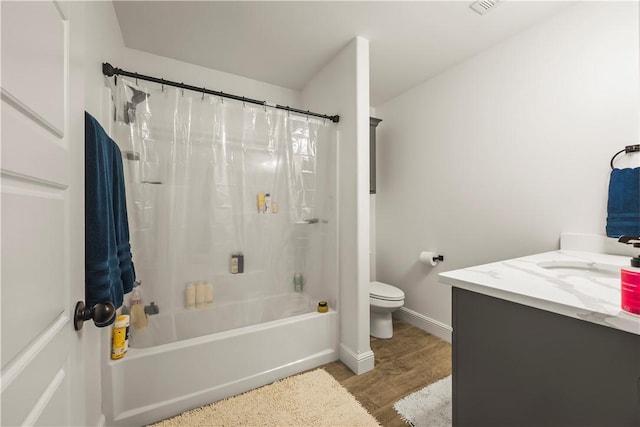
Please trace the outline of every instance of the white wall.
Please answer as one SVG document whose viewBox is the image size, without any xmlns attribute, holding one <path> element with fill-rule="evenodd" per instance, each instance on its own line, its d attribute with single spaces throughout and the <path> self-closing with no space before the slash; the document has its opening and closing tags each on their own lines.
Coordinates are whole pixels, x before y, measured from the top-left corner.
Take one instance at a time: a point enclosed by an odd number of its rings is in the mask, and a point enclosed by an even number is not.
<svg viewBox="0 0 640 427">
<path fill-rule="evenodd" d="M 639 69 L 638 4 L 634 2 L 587 2 L 572 7 L 461 64 L 375 109 L 384 122 L 378 131 L 377 222 L 377 279 L 400 287 L 406 292 L 406 317 L 431 327 L 431 331 L 446 337 L 448 331 L 437 323 L 451 324 L 450 289 L 436 280 L 439 272 L 556 249 L 561 231 L 604 234 L 610 156 L 628 144 L 638 144 Z M 445 261 L 433 269 L 417 263 L 421 250 L 437 250 L 445 256 Z"/>
<path fill-rule="evenodd" d="M 101 91 L 104 86 L 105 78 L 101 71 L 103 62 L 121 62 L 125 47 L 112 3 L 108 1 L 96 1 L 94 2 L 84 2 L 85 14 L 84 30 L 85 54 L 84 60 L 85 78 L 85 109 L 96 118 L 100 118 L 102 105 Z"/>
<path fill-rule="evenodd" d="M 302 93 L 302 98 L 306 108 L 341 115 L 338 127 L 339 197 L 339 269 L 340 291 L 339 307 L 340 317 L 340 359 L 359 375 L 373 368 L 373 356 L 369 342 L 369 305 L 368 294 L 369 272 L 369 169 L 368 161 L 369 145 L 369 70 L 368 41 L 358 37 L 351 42 L 307 84 Z"/>
<path fill-rule="evenodd" d="M 260 100 L 265 100 L 271 104 L 275 103 L 300 108 L 300 92 L 290 89 L 211 69 L 137 50 L 127 48 L 123 54 L 123 58 L 121 63 L 110 62 L 114 66 L 129 71 L 175 81 L 187 83 L 199 87 L 203 86 L 209 89 Z"/>
</svg>

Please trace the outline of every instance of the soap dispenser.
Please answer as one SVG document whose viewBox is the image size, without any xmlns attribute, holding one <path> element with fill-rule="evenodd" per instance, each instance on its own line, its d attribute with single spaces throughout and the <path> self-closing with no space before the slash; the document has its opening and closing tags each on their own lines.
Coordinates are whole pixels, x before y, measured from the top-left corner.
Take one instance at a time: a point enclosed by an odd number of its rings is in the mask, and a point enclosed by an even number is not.
<svg viewBox="0 0 640 427">
<path fill-rule="evenodd" d="M 630 266 L 621 268 L 621 306 L 624 311 L 640 316 L 640 254 L 630 259 Z M 624 235 L 619 238 L 619 242 L 627 244 L 631 244 L 636 248 L 640 248 L 640 236 L 630 235 Z"/>
<path fill-rule="evenodd" d="M 148 324 L 147 316 L 145 312 L 140 289 L 141 287 L 141 282 L 136 280 L 130 299 L 130 323 L 133 329 L 141 329 L 145 328 Z"/>
</svg>

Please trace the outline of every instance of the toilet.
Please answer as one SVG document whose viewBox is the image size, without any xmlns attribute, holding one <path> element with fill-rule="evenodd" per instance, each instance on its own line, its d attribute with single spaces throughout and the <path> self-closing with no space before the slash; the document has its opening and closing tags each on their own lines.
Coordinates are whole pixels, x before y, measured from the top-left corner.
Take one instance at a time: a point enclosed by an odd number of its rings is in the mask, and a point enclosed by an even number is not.
<svg viewBox="0 0 640 427">
<path fill-rule="evenodd" d="M 370 283 L 370 335 L 377 338 L 387 339 L 393 337 L 392 312 L 401 308 L 404 304 L 404 292 L 396 287 L 380 282 L 375 281 Z"/>
</svg>

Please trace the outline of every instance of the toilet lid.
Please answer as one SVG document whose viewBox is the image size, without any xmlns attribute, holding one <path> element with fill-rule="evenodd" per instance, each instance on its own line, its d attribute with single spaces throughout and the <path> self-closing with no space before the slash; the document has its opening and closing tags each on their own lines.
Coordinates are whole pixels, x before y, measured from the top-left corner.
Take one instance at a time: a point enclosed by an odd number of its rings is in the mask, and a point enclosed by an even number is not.
<svg viewBox="0 0 640 427">
<path fill-rule="evenodd" d="M 383 300 L 392 301 L 398 301 L 403 300 L 405 296 L 403 291 L 393 286 L 379 282 L 375 281 L 370 283 L 370 297 Z"/>
</svg>

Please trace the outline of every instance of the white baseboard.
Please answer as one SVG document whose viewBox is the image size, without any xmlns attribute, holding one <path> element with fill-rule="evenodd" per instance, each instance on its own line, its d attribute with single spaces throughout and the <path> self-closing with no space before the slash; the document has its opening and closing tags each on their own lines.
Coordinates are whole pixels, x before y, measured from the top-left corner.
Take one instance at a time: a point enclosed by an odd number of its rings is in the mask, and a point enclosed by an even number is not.
<svg viewBox="0 0 640 427">
<path fill-rule="evenodd" d="M 452 338 L 451 336 L 453 331 L 452 327 L 441 322 L 418 313 L 405 307 L 401 307 L 401 309 L 394 312 L 393 315 L 398 318 L 405 321 L 410 324 L 433 335 L 450 342 Z"/>
<path fill-rule="evenodd" d="M 370 350 L 364 353 L 357 354 L 343 343 L 341 343 L 339 352 L 340 360 L 356 374 L 359 375 L 374 369 L 374 353 Z"/>
</svg>

